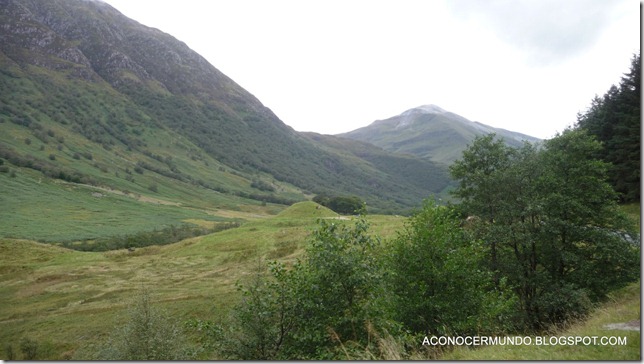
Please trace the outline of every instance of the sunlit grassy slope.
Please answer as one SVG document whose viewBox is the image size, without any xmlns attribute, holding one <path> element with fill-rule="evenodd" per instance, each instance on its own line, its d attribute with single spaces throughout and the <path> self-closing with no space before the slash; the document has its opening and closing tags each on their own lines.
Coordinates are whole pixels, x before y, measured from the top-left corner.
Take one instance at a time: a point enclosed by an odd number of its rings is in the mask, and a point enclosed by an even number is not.
<svg viewBox="0 0 644 364">
<path fill-rule="evenodd" d="M 230 307 L 238 298 L 235 284 L 250 276 L 261 262 L 273 260 L 290 261 L 300 254 L 311 231 L 316 228 L 318 218 L 333 219 L 345 224 L 350 217 L 339 217 L 331 211 L 312 202 L 303 202 L 294 205 L 276 216 L 260 218 L 247 222 L 240 227 L 170 245 L 145 247 L 131 252 L 124 250 L 101 253 L 73 251 L 46 244 L 23 240 L 0 239 L 0 342 L 10 344 L 17 350 L 20 340 L 25 336 L 37 341 L 41 349 L 38 359 L 61 359 L 82 345 L 99 341 L 110 332 L 133 296 L 143 288 L 149 289 L 155 302 L 181 320 L 196 318 L 203 319 L 215 319 L 227 314 Z M 393 235 L 403 225 L 403 217 L 373 215 L 368 218 L 372 223 L 373 233 L 384 237 Z"/>
</svg>

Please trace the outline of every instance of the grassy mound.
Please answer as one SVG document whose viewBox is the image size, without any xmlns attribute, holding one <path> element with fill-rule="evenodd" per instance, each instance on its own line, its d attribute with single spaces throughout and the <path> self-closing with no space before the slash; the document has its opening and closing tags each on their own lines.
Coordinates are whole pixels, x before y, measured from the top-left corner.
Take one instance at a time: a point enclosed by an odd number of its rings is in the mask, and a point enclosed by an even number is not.
<svg viewBox="0 0 644 364">
<path fill-rule="evenodd" d="M 328 208 L 311 201 L 302 201 L 304 202 L 299 202 L 292 205 L 278 214 L 277 217 L 284 218 L 323 218 L 338 217 L 339 215 L 333 211 Z"/>
</svg>

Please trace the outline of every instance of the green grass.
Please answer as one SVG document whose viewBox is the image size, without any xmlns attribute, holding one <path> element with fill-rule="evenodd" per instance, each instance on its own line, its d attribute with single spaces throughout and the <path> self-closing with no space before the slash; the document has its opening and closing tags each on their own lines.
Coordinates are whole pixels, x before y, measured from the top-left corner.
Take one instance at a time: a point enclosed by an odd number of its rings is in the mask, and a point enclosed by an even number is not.
<svg viewBox="0 0 644 364">
<path fill-rule="evenodd" d="M 102 341 L 121 320 L 131 299 L 145 287 L 149 290 L 155 303 L 181 321 L 193 319 L 214 320 L 225 318 L 240 296 L 234 284 L 250 279 L 259 266 L 267 261 L 276 260 L 289 264 L 301 255 L 311 231 L 317 228 L 319 218 L 331 219 L 339 224 L 350 223 L 354 217 L 338 215 L 312 202 L 301 202 L 272 215 L 258 214 L 258 207 L 247 206 L 237 211 L 214 211 L 227 218 L 246 220 L 241 227 L 164 246 L 150 246 L 130 252 L 126 250 L 103 252 L 80 252 L 26 240 L 0 239 L 0 312 L 0 342 L 10 344 L 18 353 L 20 339 L 27 337 L 37 341 L 41 349 L 38 359 L 60 360 L 71 356 L 80 346 Z M 530 346 L 480 348 L 475 350 L 459 347 L 440 358 L 452 360 L 557 359 L 639 359 L 639 332 L 619 332 L 603 330 L 603 324 L 628 321 L 640 318 L 639 299 L 640 285 L 636 284 L 616 292 L 586 320 L 561 331 L 557 335 L 591 336 L 627 335 L 629 345 L 625 347 L 538 347 Z M 394 237 L 402 229 L 405 218 L 388 215 L 368 215 L 372 233 L 386 240 Z M 202 216 L 191 221 L 207 225 L 211 217 Z M 0 359 L 4 355 L 0 347 Z"/>
<path fill-rule="evenodd" d="M 0 211 L 0 234 L 5 237 L 21 238 L 54 242 L 92 239 L 102 237 L 130 234 L 142 231 L 150 231 L 173 225 L 178 225 L 191 219 L 211 221 L 226 221 L 231 219 L 217 216 L 196 209 L 188 208 L 162 200 L 144 199 L 106 191 L 88 186 L 72 184 L 46 178 L 39 179 L 36 171 L 23 170 L 13 178 L 5 173 L 0 173 L 0 183 L 3 187 L 0 196 L 3 207 Z"/>
<path fill-rule="evenodd" d="M 213 320 L 225 317 L 231 307 L 239 298 L 234 284 L 248 280 L 262 262 L 277 260 L 289 263 L 301 254 L 311 231 L 316 228 L 318 219 L 322 217 L 335 218 L 334 214 L 311 202 L 303 202 L 290 207 L 277 216 L 260 218 L 245 222 L 241 227 L 164 246 L 151 246 L 133 251 L 121 250 L 102 253 L 72 251 L 51 245 L 24 240 L 0 239 L 0 313 L 0 342 L 11 344 L 17 352 L 21 338 L 28 337 L 38 342 L 44 349 L 37 359 L 61 359 L 67 357 L 82 345 L 98 342 L 107 336 L 122 317 L 132 297 L 143 288 L 149 289 L 156 303 L 182 321 L 193 319 Z M 368 217 L 376 234 L 397 231 L 405 220 L 399 217 L 377 215 Z M 338 224 L 351 222 L 337 219 Z"/>
<path fill-rule="evenodd" d="M 586 320 L 573 324 L 569 327 L 544 336 L 547 341 L 552 337 L 617 337 L 626 338 L 627 345 L 582 345 L 530 346 L 526 345 L 506 346 L 491 346 L 472 349 L 465 347 L 456 347 L 453 351 L 444 355 L 439 359 L 446 360 L 561 360 L 641 360 L 641 335 L 639 331 L 632 331 L 608 329 L 605 325 L 615 323 L 625 323 L 640 319 L 640 297 L 641 287 L 639 281 L 613 293 L 607 301 L 599 306 Z"/>
</svg>

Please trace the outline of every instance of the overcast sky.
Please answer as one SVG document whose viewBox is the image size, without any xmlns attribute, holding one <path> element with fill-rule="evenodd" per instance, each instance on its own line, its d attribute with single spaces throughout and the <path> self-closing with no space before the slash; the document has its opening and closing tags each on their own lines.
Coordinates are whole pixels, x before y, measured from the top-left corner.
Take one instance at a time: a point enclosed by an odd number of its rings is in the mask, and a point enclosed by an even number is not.
<svg viewBox="0 0 644 364">
<path fill-rule="evenodd" d="M 577 113 L 586 110 L 595 95 L 602 95 L 629 70 L 631 57 L 640 49 L 640 1 L 634 0 L 237 0 L 105 0 L 125 15 L 145 25 L 160 29 L 182 41 L 255 96 L 295 130 L 333 134 L 350 131 L 423 104 L 434 104 L 472 120 L 548 139 L 575 122 Z"/>
</svg>

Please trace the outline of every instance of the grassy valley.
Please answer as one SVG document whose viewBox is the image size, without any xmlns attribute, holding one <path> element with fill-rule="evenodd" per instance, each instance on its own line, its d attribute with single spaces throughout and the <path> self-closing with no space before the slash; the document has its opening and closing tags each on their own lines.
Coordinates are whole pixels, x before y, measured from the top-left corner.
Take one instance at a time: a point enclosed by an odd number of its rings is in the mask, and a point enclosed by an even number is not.
<svg viewBox="0 0 644 364">
<path fill-rule="evenodd" d="M 106 252 L 80 252 L 25 240 L 0 239 L 1 263 L 0 292 L 4 298 L 0 307 L 0 341 L 18 348 L 21 338 L 27 337 L 38 342 L 41 349 L 41 359 L 63 359 L 81 346 L 99 342 L 123 319 L 122 314 L 133 297 L 144 288 L 150 290 L 154 303 L 166 309 L 182 321 L 192 319 L 217 319 L 227 316 L 229 310 L 239 298 L 235 285 L 248 280 L 260 263 L 272 260 L 288 262 L 299 256 L 310 232 L 316 227 L 318 219 L 334 219 L 339 223 L 349 222 L 332 211 L 311 202 L 303 202 L 292 206 L 277 215 L 248 222 L 241 227 L 202 237 L 192 238 L 172 245 L 146 247 L 134 251 L 122 250 Z M 402 226 L 403 218 L 391 216 L 371 216 L 374 232 L 384 237 L 391 237 Z"/>
<path fill-rule="evenodd" d="M 290 265 L 301 255 L 312 231 L 318 228 L 320 219 L 340 224 L 353 224 L 354 217 L 345 217 L 312 202 L 302 202 L 294 205 L 273 216 L 258 218 L 246 222 L 241 227 L 185 240 L 171 245 L 146 247 L 130 251 L 126 249 L 103 252 L 82 252 L 27 240 L 0 239 L 0 293 L 4 298 L 0 304 L 0 341 L 13 347 L 14 352 L 19 355 L 20 342 L 26 338 L 38 344 L 37 359 L 59 360 L 72 358 L 76 352 L 103 342 L 116 326 L 123 325 L 127 317 L 126 311 L 141 292 L 148 291 L 155 307 L 164 310 L 181 323 L 197 320 L 227 321 L 232 308 L 237 305 L 241 297 L 237 287 L 238 283 L 248 284 L 263 265 L 274 260 Z M 405 350 L 395 338 L 384 338 L 398 353 L 388 359 L 406 357 L 418 359 L 438 358 L 450 360 L 461 360 L 584 359 L 619 359 L 633 360 L 639 358 L 639 332 L 617 332 L 604 329 L 605 324 L 639 319 L 639 285 L 631 285 L 627 289 L 611 295 L 609 300 L 594 311 L 589 319 L 547 335 L 627 335 L 629 345 L 613 347 L 493 347 L 471 350 L 465 347 L 427 352 L 419 341 L 417 346 Z M 386 242 L 396 237 L 407 220 L 403 217 L 372 215 L 367 218 L 371 224 L 370 233 L 379 236 Z M 352 351 L 347 358 L 362 358 L 362 354 Z M 202 340 L 197 332 L 192 332 L 193 340 Z M 239 217 L 249 217 L 241 212 Z"/>
<path fill-rule="evenodd" d="M 7 162 L 4 168 L 25 167 L 39 170 L 48 177 L 164 199 L 184 205 L 224 208 L 265 202 L 286 205 L 330 191 L 340 195 L 356 195 L 366 201 L 371 212 L 407 212 L 426 196 L 442 193 L 447 184 L 445 168 L 422 162 L 423 166 L 442 171 L 426 181 L 400 177 L 381 162 L 348 155 L 343 149 L 323 147 L 288 127 L 254 97 L 181 42 L 166 34 L 133 22 L 105 3 L 55 1 L 46 3 L 23 1 L 10 3 L 0 16 L 8 26 L 0 33 L 7 45 L 0 53 L 0 85 L 4 91 L 0 96 L 0 158 Z M 51 44 L 40 39 L 53 39 Z"/>
<path fill-rule="evenodd" d="M 5 0 L 0 7 L 0 224 L 0 359 L 53 360 L 107 358 L 101 350 L 119 336 L 124 341 L 182 331 L 193 359 L 615 359 L 640 360 L 639 331 L 625 333 L 629 344 L 621 347 L 549 347 L 425 348 L 421 344 L 424 335 L 620 335 L 604 329 L 605 324 L 639 320 L 640 206 L 634 197 L 624 206 L 607 177 L 616 170 L 599 159 L 603 146 L 586 130 L 573 128 L 538 145 L 520 143 L 530 137 L 473 123 L 433 105 L 423 106 L 341 136 L 297 133 L 258 100 L 174 37 L 129 19 L 104 2 L 79 0 Z M 140 331 L 118 331 L 135 321 L 129 314 L 140 296 L 165 313 L 161 321 L 176 321 L 181 330 L 160 330 L 148 325 Z M 344 200 L 366 207 L 343 215 L 312 201 L 336 208 Z M 591 129 L 602 130 L 600 116 L 592 117 Z M 146 349 L 148 344 L 131 341 L 133 347 Z"/>
</svg>

